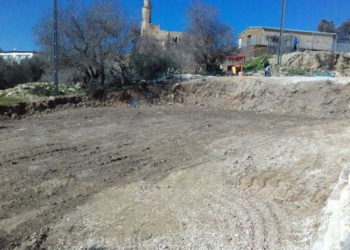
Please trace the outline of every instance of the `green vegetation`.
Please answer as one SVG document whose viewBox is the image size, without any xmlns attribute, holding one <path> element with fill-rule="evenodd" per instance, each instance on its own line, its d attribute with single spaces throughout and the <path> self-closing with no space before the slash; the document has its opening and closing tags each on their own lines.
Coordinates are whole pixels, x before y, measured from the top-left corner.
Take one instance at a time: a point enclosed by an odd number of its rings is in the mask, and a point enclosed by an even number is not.
<svg viewBox="0 0 350 250">
<path fill-rule="evenodd" d="M 39 81 L 44 73 L 48 66 L 46 59 L 40 57 L 40 56 L 36 56 L 30 59 L 26 59 L 19 62 L 15 61 L 6 61 L 0 58 L 0 90 L 11 88 L 19 84 L 22 84 L 28 82 L 35 82 Z"/>
<path fill-rule="evenodd" d="M 264 68 L 264 62 L 270 58 L 270 56 L 259 56 L 261 57 L 254 58 L 254 59 L 250 61 L 245 63 L 245 71 L 254 71 L 263 70 Z"/>
<path fill-rule="evenodd" d="M 87 93 L 86 90 L 87 89 L 82 88 L 78 88 L 74 87 L 75 91 L 76 94 L 79 95 L 83 95 Z"/>
<path fill-rule="evenodd" d="M 58 89 L 58 93 L 56 93 L 56 86 L 52 83 L 30 83 L 26 85 L 27 92 L 32 95 L 42 97 L 57 96 L 76 95 L 85 94 L 85 90 L 81 88 L 76 88 L 78 87 L 68 85 L 60 84 Z"/>
<path fill-rule="evenodd" d="M 297 69 L 287 69 L 286 74 L 289 76 L 303 76 L 308 74 L 309 72 L 310 74 L 310 70 L 306 69 L 305 70 Z"/>
<path fill-rule="evenodd" d="M 17 98 L 13 97 L 2 96 L 1 98 L 0 96 L 0 106 L 3 105 L 3 106 L 6 105 L 10 105 L 19 103 L 27 101 L 27 100 L 21 98 Z"/>
<path fill-rule="evenodd" d="M 18 103 L 23 102 L 33 102 L 46 100 L 58 96 L 62 97 L 69 96 L 75 96 L 82 95 L 86 93 L 85 89 L 80 88 L 75 86 L 60 84 L 59 87 L 59 91 L 57 95 L 56 90 L 54 83 L 43 83 L 34 83 L 20 84 L 13 88 L 2 90 L 0 90 L 0 105 L 9 105 Z"/>
</svg>

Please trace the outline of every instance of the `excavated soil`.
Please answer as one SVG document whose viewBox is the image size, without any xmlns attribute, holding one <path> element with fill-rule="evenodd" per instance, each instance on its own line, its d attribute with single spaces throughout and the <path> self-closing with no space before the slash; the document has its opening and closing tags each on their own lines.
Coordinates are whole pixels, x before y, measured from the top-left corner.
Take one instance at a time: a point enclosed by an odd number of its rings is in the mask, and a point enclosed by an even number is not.
<svg viewBox="0 0 350 250">
<path fill-rule="evenodd" d="M 177 85 L 163 92 L 159 97 L 158 103 L 167 101 L 167 105 L 108 108 L 81 108 L 62 110 L 38 117 L 28 117 L 21 120 L 0 121 L 0 249 L 283 249 L 312 249 L 316 240 L 322 237 L 320 227 L 324 221 L 323 211 L 343 169 L 348 165 L 350 158 L 350 133 L 349 120 L 342 114 L 335 119 L 335 113 L 324 112 L 324 118 L 329 114 L 334 119 L 314 118 L 320 108 L 308 115 L 295 115 L 299 109 L 286 115 L 278 105 L 273 112 L 268 113 L 268 108 L 239 112 L 232 110 L 237 99 L 227 104 L 231 94 L 226 92 L 229 85 L 224 77 L 226 89 L 210 86 L 208 80 Z M 188 93 L 186 89 L 196 89 L 203 84 L 208 91 L 215 90 L 209 97 Z M 298 84 L 290 83 L 287 87 L 292 89 Z M 311 100 L 306 105 L 313 105 L 317 101 Z M 300 83 L 298 89 L 307 87 Z M 305 91 L 304 96 L 311 95 Z"/>
<path fill-rule="evenodd" d="M 165 96 L 160 99 L 170 101 L 193 105 L 200 105 L 217 108 L 225 110 L 244 111 L 251 111 L 259 113 L 266 113 L 280 115 L 289 115 L 313 118 L 350 118 L 350 77 L 331 78 L 323 77 L 273 77 L 269 78 L 259 77 L 207 77 L 173 85 L 170 86 Z"/>
</svg>

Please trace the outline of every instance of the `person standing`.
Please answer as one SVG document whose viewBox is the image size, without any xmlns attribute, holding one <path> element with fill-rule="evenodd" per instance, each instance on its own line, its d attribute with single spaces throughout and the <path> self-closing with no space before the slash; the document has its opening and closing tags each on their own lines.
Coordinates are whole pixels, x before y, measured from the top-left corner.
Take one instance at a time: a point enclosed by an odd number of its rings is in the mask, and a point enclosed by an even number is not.
<svg viewBox="0 0 350 250">
<path fill-rule="evenodd" d="M 294 43 L 293 50 L 295 53 L 297 51 L 299 42 L 297 38 L 295 36 L 294 40 L 293 45 Z"/>
<path fill-rule="evenodd" d="M 264 67 L 265 77 L 270 77 L 272 74 L 272 67 L 267 59 L 264 63 Z"/>
</svg>

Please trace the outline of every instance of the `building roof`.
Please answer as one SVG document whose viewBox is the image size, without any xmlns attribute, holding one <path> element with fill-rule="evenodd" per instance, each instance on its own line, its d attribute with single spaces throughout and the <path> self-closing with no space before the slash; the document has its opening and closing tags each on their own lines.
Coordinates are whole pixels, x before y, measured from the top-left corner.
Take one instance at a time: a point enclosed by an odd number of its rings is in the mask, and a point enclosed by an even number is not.
<svg viewBox="0 0 350 250">
<path fill-rule="evenodd" d="M 284 32 L 287 33 L 292 33 L 307 34 L 311 34 L 322 36 L 337 36 L 337 34 L 335 33 L 320 32 L 316 31 L 310 31 L 300 30 L 288 29 L 284 29 Z M 250 29 L 260 29 L 272 31 L 280 32 L 280 28 L 267 27 L 253 26 L 254 27 L 249 27 L 242 32 L 241 31 L 240 35 L 244 33 L 246 31 Z"/>
<path fill-rule="evenodd" d="M 39 52 L 33 51 L 0 51 L 0 54 L 6 54 L 21 53 L 34 53 L 34 54 Z"/>
</svg>

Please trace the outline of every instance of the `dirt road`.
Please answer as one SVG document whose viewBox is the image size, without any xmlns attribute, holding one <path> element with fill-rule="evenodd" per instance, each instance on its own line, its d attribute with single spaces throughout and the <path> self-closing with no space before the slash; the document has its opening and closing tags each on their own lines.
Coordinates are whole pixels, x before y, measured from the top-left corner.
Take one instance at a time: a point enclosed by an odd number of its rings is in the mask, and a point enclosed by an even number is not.
<svg viewBox="0 0 350 250">
<path fill-rule="evenodd" d="M 342 168 L 350 159 L 350 129 L 347 120 L 323 120 L 233 112 L 195 106 L 168 106 L 128 108 L 91 108 L 62 111 L 36 118 L 27 118 L 21 121 L 8 121 L 0 123 L 0 248 L 11 249 L 41 248 L 90 249 L 164 249 L 168 248 L 221 249 L 309 249 L 317 236 L 323 209 L 337 181 Z"/>
</svg>

